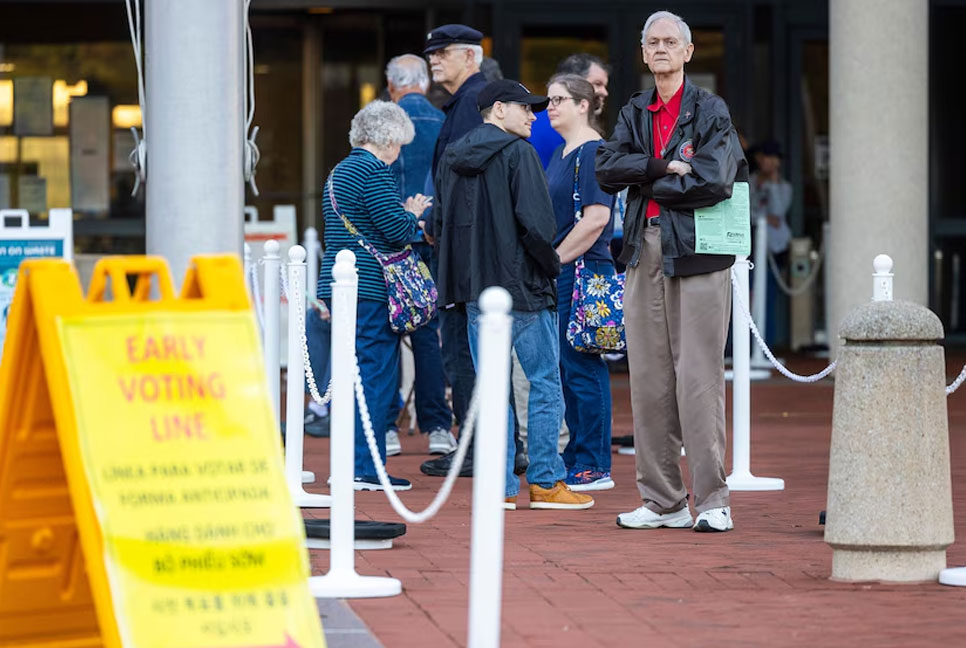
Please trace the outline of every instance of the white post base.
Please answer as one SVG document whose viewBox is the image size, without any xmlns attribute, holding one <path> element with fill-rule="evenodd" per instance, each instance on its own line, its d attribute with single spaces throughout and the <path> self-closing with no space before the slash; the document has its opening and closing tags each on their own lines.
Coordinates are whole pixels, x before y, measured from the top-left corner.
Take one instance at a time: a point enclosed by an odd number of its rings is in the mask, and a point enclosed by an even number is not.
<svg viewBox="0 0 966 648">
<path fill-rule="evenodd" d="M 361 539 L 355 538 L 353 545 L 355 551 L 392 549 L 393 544 L 393 539 Z M 306 545 L 308 549 L 313 549 L 328 550 L 332 547 L 329 539 L 315 538 L 307 538 Z"/>
<path fill-rule="evenodd" d="M 634 446 L 630 447 L 619 447 L 617 451 L 619 455 L 628 455 L 633 456 L 636 454 Z"/>
<path fill-rule="evenodd" d="M 966 586 L 966 567 L 959 567 L 957 568 L 948 568 L 941 571 L 939 577 L 939 583 L 945 585 L 962 587 Z"/>
<path fill-rule="evenodd" d="M 362 576 L 351 570 L 345 571 L 331 571 L 326 576 L 309 577 L 309 585 L 312 595 L 317 598 L 370 598 L 395 596 L 401 594 L 402 589 L 401 582 L 397 579 L 384 577 Z"/>
<path fill-rule="evenodd" d="M 741 473 L 733 473 L 727 477 L 727 484 L 730 491 L 769 491 L 784 490 L 784 480 L 779 478 L 761 477 L 757 477 L 748 472 Z"/>
<path fill-rule="evenodd" d="M 310 471 L 303 470 L 301 475 L 302 483 L 304 484 L 309 483 L 313 483 L 316 481 L 316 477 L 314 473 Z"/>
<path fill-rule="evenodd" d="M 295 505 L 301 508 L 330 508 L 332 499 L 329 495 L 310 493 L 303 490 L 292 494 Z"/>
</svg>

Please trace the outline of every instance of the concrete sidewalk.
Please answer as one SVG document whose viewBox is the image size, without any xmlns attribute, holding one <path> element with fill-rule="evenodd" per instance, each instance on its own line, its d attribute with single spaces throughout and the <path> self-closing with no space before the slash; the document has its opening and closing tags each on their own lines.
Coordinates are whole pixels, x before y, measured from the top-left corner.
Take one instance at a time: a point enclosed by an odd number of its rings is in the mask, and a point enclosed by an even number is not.
<svg viewBox="0 0 966 648">
<path fill-rule="evenodd" d="M 613 455 L 616 489 L 597 494 L 594 509 L 573 512 L 527 510 L 524 485 L 520 510 L 506 513 L 502 646 L 509 647 L 718 646 L 910 646 L 961 645 L 966 643 L 966 590 L 937 585 L 847 584 L 830 582 L 831 551 L 824 541 L 817 515 L 825 506 L 833 389 L 831 381 L 802 386 L 780 378 L 752 385 L 752 470 L 757 475 L 785 478 L 785 492 L 733 493 L 734 532 L 723 534 L 699 534 L 686 530 L 635 531 L 616 527 L 615 517 L 640 505 L 634 481 L 633 457 Z M 404 594 L 395 598 L 349 601 L 352 608 L 386 648 L 465 646 L 467 627 L 471 479 L 461 479 L 440 515 L 423 525 L 413 525 L 391 551 L 357 552 L 357 569 L 361 574 L 395 576 L 403 581 Z M 966 393 L 964 389 L 949 398 L 951 450 L 957 537 L 966 533 Z M 425 438 L 403 436 L 404 455 L 390 459 L 391 473 L 414 480 L 414 490 L 401 495 L 411 509 L 427 506 L 443 480 L 422 476 L 417 467 L 425 458 Z M 616 435 L 631 433 L 626 374 L 612 375 Z M 356 504 L 359 519 L 398 520 L 381 493 L 357 493 Z M 324 480 L 328 472 L 328 440 L 306 439 L 306 465 Z M 959 542 L 948 551 L 949 565 L 966 565 L 966 545 Z M 328 570 L 328 552 L 312 551 L 313 574 Z M 793 370 L 812 373 L 824 366 L 824 361 L 792 361 Z M 960 353 L 947 362 L 951 382 L 965 359 Z M 306 513 L 327 517 L 326 510 Z"/>
</svg>

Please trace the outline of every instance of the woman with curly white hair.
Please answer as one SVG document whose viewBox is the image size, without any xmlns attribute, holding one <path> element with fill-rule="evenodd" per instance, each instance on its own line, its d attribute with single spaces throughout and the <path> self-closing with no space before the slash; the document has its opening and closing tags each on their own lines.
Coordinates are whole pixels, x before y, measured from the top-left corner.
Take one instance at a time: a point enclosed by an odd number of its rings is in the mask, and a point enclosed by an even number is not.
<svg viewBox="0 0 966 648">
<path fill-rule="evenodd" d="M 331 301 L 332 270 L 337 252 L 347 249 L 355 253 L 359 282 L 356 333 L 356 351 L 372 424 L 382 460 L 386 458 L 385 437 L 386 415 L 398 386 L 398 375 L 390 368 L 399 366 L 400 336 L 392 330 L 387 313 L 387 289 L 379 262 L 359 244 L 359 237 L 351 234 L 342 216 L 380 253 L 390 254 L 402 251 L 421 225 L 419 218 L 432 200 L 418 193 L 400 204 L 399 193 L 389 167 L 397 159 L 401 147 L 414 139 L 414 126 L 402 108 L 391 102 L 374 101 L 359 111 L 352 120 L 349 136 L 352 149 L 349 155 L 336 165 L 323 189 L 324 252 L 318 284 L 318 295 L 329 305 Z M 357 490 L 381 490 L 357 410 L 355 428 L 355 486 Z M 408 480 L 390 477 L 395 490 L 408 490 L 412 486 Z"/>
</svg>

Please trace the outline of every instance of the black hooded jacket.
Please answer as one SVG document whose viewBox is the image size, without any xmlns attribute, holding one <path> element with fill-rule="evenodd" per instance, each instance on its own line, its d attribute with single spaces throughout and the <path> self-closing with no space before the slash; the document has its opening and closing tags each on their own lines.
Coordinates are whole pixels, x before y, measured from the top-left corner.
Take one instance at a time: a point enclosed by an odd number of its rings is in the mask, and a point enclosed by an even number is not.
<svg viewBox="0 0 966 648">
<path fill-rule="evenodd" d="M 685 78 L 678 124 L 671 136 L 664 160 L 652 155 L 652 114 L 647 108 L 655 99 L 656 89 L 635 94 L 622 109 L 612 137 L 596 151 L 596 179 L 605 191 L 613 193 L 629 187 L 624 226 L 624 243 L 620 261 L 635 268 L 640 258 L 647 200 L 654 199 L 660 207 L 663 273 L 670 277 L 703 274 L 730 267 L 734 261 L 733 255 L 695 254 L 694 209 L 711 206 L 731 197 L 734 181 L 748 181 L 747 164 L 725 103 L 721 98 L 694 85 Z M 692 173 L 684 176 L 667 173 L 666 166 L 672 160 L 686 161 L 692 166 Z"/>
<path fill-rule="evenodd" d="M 441 158 L 436 178 L 436 207 L 433 212 L 439 259 L 437 285 L 441 305 L 459 304 L 477 300 L 485 288 L 498 285 L 508 290 L 513 300 L 513 310 L 534 311 L 556 307 L 556 291 L 554 279 L 560 272 L 559 258 L 552 244 L 557 229 L 543 168 L 535 151 L 528 142 L 493 125 L 484 123 L 449 145 Z"/>
</svg>

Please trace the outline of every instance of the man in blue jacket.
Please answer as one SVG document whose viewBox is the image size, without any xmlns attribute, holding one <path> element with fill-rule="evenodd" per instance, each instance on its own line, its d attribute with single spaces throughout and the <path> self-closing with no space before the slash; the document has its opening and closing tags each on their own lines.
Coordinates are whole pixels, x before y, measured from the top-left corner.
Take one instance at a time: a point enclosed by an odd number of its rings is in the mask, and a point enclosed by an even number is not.
<svg viewBox="0 0 966 648">
<path fill-rule="evenodd" d="M 426 178 L 430 171 L 436 144 L 445 116 L 429 102 L 425 95 L 429 85 L 429 76 L 426 62 L 418 56 L 407 54 L 392 58 L 385 69 L 390 99 L 403 108 L 413 123 L 415 134 L 413 141 L 402 148 L 399 156 L 390 168 L 400 192 L 400 200 L 423 192 Z M 429 454 L 445 454 L 456 449 L 455 440 L 450 430 L 452 423 L 452 413 L 445 397 L 445 385 L 439 341 L 439 320 L 435 316 L 428 324 L 415 330 L 409 335 L 414 360 L 415 376 L 414 388 L 416 413 L 421 433 L 427 434 Z M 419 231 L 411 244 L 428 267 L 432 267 L 432 252 L 423 232 Z M 399 454 L 402 448 L 394 424 L 387 433 L 387 455 Z M 397 404 L 391 410 L 387 420 L 393 422 L 398 418 L 401 400 L 397 398 Z"/>
<path fill-rule="evenodd" d="M 448 145 L 482 123 L 476 100 L 487 81 L 479 69 L 483 59 L 482 33 L 464 25 L 450 24 L 433 29 L 428 35 L 424 52 L 428 59 L 433 79 L 453 95 L 443 106 L 445 117 L 435 148 L 432 165 L 432 179 L 435 179 L 438 163 Z M 475 383 L 475 372 L 469 347 L 465 309 L 460 305 L 451 305 L 441 301 L 439 314 L 443 364 L 452 388 L 453 412 L 459 424 L 463 426 Z M 455 456 L 455 451 L 441 457 L 425 462 L 419 468 L 425 475 L 442 476 L 447 473 Z M 472 476 L 472 453 L 468 453 L 460 472 L 460 476 Z M 432 216 L 427 212 L 424 217 L 428 224 Z"/>
</svg>

